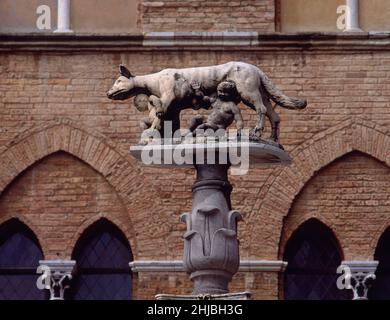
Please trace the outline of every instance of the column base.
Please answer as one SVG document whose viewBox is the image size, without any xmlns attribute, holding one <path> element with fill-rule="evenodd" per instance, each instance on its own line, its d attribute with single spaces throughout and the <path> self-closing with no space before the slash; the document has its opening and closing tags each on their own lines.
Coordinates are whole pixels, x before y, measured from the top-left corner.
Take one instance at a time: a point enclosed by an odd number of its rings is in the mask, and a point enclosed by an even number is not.
<svg viewBox="0 0 390 320">
<path fill-rule="evenodd" d="M 52 32 L 54 33 L 65 33 L 69 34 L 70 33 L 74 33 L 74 31 L 70 29 L 57 29 Z"/>
<path fill-rule="evenodd" d="M 349 28 L 351 29 L 347 29 L 343 30 L 343 32 L 347 33 L 349 32 L 354 33 L 358 32 L 362 33 L 366 32 L 359 28 Z"/>
<path fill-rule="evenodd" d="M 251 292 L 241 292 L 237 293 L 217 294 L 211 294 L 189 295 L 178 295 L 160 294 L 156 295 L 155 298 L 157 300 L 250 300 L 251 296 Z"/>
<path fill-rule="evenodd" d="M 204 295 L 205 293 L 214 295 L 215 294 L 226 294 L 229 292 L 228 285 L 232 278 L 232 275 L 222 270 L 202 270 L 191 273 L 190 279 L 193 281 L 194 285 L 193 295 Z"/>
</svg>

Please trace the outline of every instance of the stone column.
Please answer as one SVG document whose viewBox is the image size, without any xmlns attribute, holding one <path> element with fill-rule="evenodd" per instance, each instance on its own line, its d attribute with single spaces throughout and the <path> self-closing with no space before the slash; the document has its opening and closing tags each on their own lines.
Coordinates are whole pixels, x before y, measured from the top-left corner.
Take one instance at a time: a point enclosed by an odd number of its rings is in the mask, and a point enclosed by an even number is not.
<svg viewBox="0 0 390 320">
<path fill-rule="evenodd" d="M 184 250 L 184 266 L 194 284 L 193 295 L 203 295 L 224 294 L 228 293 L 228 285 L 234 274 L 239 270 L 239 246 L 237 236 L 237 221 L 242 220 L 239 211 L 231 210 L 230 195 L 232 188 L 227 178 L 229 166 L 220 164 L 206 165 L 195 165 L 197 173 L 197 179 L 192 188 L 193 199 L 192 212 L 183 214 L 181 219 L 187 223 L 187 231 L 184 236 L 185 243 Z"/>
<path fill-rule="evenodd" d="M 76 261 L 72 260 L 41 260 L 40 262 L 41 270 L 44 274 L 45 279 L 42 281 L 50 286 L 45 288 L 50 290 L 50 300 L 64 300 L 64 293 L 67 288 L 69 288 L 69 283 L 75 270 Z"/>
<path fill-rule="evenodd" d="M 58 11 L 57 18 L 57 29 L 53 32 L 58 33 L 70 33 L 74 32 L 70 29 L 70 0 L 58 0 L 58 5 L 57 3 L 58 8 L 57 13 Z"/>
<path fill-rule="evenodd" d="M 342 265 L 345 273 L 350 272 L 349 276 L 350 286 L 346 288 L 353 290 L 353 300 L 367 300 L 367 296 L 369 288 L 371 287 L 372 283 L 376 278 L 375 273 L 378 265 L 378 261 L 342 261 Z"/>
<path fill-rule="evenodd" d="M 359 26 L 359 0 L 346 0 L 347 11 L 346 12 L 346 32 L 362 32 L 362 31 Z"/>
<path fill-rule="evenodd" d="M 184 235 L 184 244 L 183 265 L 194 284 L 193 294 L 185 296 L 158 294 L 155 299 L 161 300 L 190 299 L 249 299 L 250 293 L 246 292 L 236 293 L 228 293 L 228 285 L 234 274 L 238 271 L 240 259 L 239 252 L 239 242 L 237 236 L 237 224 L 242 218 L 238 211 L 232 210 L 230 196 L 232 188 L 228 180 L 228 171 L 231 163 L 237 164 L 236 158 L 240 155 L 240 162 L 244 169 L 248 164 L 265 166 L 286 165 L 291 164 L 291 157 L 282 149 L 270 143 L 250 142 L 242 140 L 238 142 L 220 143 L 216 144 L 204 142 L 160 145 L 156 144 L 151 144 L 147 146 L 131 146 L 130 151 L 133 156 L 141 161 L 145 160 L 145 152 L 149 158 L 152 153 L 157 165 L 173 167 L 173 165 L 187 167 L 182 163 L 172 164 L 173 153 L 186 151 L 186 156 L 192 157 L 192 161 L 187 165 L 196 167 L 197 177 L 192 188 L 192 211 L 181 215 L 181 219 L 187 224 L 187 230 Z"/>
</svg>

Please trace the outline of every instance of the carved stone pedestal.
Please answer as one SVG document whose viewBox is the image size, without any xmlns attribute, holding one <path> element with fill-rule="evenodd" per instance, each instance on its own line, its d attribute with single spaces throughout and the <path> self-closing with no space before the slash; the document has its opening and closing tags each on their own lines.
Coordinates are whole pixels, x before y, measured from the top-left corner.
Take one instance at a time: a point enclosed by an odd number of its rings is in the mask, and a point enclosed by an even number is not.
<svg viewBox="0 0 390 320">
<path fill-rule="evenodd" d="M 237 224 L 242 218 L 238 211 L 232 210 L 230 196 L 232 187 L 228 180 L 228 171 L 230 167 L 232 150 L 237 151 L 243 161 L 248 164 L 268 166 L 278 164 L 288 164 L 291 160 L 287 153 L 273 145 L 265 143 L 239 142 L 228 143 L 206 144 L 152 145 L 131 147 L 131 154 L 148 165 L 154 165 L 149 159 L 153 159 L 155 165 L 164 166 L 193 166 L 197 173 L 197 178 L 192 187 L 193 202 L 191 212 L 182 214 L 181 218 L 187 225 L 187 230 L 184 236 L 184 266 L 194 284 L 192 295 L 188 296 L 156 295 L 156 299 L 163 300 L 184 299 L 188 300 L 205 299 L 247 299 L 251 296 L 248 292 L 229 294 L 228 285 L 234 275 L 238 270 L 240 262 L 239 253 L 239 244 L 237 236 Z M 187 158 L 195 161 L 191 164 L 186 163 L 176 164 L 172 160 L 179 149 L 182 152 L 187 152 Z M 200 155 L 209 155 L 210 153 L 216 156 L 211 158 L 203 157 L 203 161 L 197 161 Z"/>
<path fill-rule="evenodd" d="M 238 211 L 231 210 L 230 195 L 232 189 L 227 177 L 228 165 L 195 165 L 197 172 L 197 179 L 192 188 L 193 198 L 192 212 L 183 214 L 181 219 L 187 223 L 187 231 L 184 236 L 184 266 L 194 284 L 193 294 L 223 294 L 228 293 L 228 284 L 239 268 L 239 248 L 237 236 L 237 224 L 242 218 Z"/>
</svg>

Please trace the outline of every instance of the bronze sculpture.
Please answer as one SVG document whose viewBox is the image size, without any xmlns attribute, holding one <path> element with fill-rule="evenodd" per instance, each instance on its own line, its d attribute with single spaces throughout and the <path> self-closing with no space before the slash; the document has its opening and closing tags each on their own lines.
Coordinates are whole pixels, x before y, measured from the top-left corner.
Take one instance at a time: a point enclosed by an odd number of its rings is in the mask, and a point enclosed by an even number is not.
<svg viewBox="0 0 390 320">
<path fill-rule="evenodd" d="M 256 111 L 258 115 L 258 121 L 250 136 L 254 139 L 261 138 L 263 133 L 265 116 L 269 118 L 272 130 L 271 139 L 277 143 L 279 136 L 279 128 L 280 118 L 273 108 L 271 103 L 272 99 L 276 104 L 288 109 L 302 109 L 306 107 L 307 103 L 305 99 L 288 97 L 279 90 L 260 69 L 253 65 L 242 62 L 230 62 L 221 65 L 205 67 L 178 69 L 166 69 L 153 74 L 141 76 L 135 76 L 125 67 L 121 64 L 120 69 L 121 75 L 107 93 L 108 98 L 116 100 L 123 100 L 141 94 L 158 97 L 159 101 L 155 110 L 157 117 L 164 121 L 172 121 L 173 125 L 172 130 L 174 131 L 180 128 L 180 111 L 187 108 L 198 109 L 193 103 L 195 93 L 192 83 L 198 82 L 204 94 L 209 95 L 215 94 L 220 83 L 228 80 L 235 84 L 239 99 L 247 106 Z"/>
</svg>

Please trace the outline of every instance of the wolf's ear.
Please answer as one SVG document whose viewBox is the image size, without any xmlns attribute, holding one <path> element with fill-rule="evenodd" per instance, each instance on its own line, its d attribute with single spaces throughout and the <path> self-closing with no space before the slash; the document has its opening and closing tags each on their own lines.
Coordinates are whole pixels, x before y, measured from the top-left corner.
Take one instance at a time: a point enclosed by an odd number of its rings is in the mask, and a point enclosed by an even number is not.
<svg viewBox="0 0 390 320">
<path fill-rule="evenodd" d="M 131 73 L 125 66 L 121 64 L 119 68 L 120 70 L 120 74 L 125 77 L 129 78 L 134 77 Z"/>
</svg>

